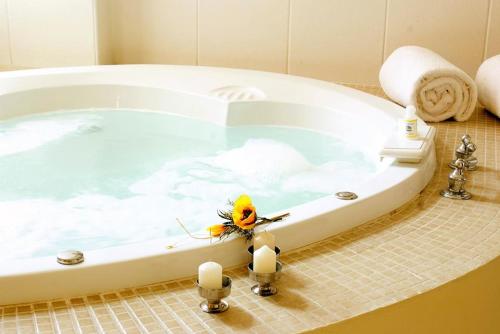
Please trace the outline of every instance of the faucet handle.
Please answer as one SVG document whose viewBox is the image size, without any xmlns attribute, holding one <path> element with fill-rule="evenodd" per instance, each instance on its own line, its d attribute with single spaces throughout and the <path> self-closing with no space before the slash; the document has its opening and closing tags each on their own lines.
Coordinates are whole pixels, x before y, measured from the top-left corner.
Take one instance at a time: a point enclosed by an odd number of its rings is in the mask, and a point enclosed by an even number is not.
<svg viewBox="0 0 500 334">
<path fill-rule="evenodd" d="M 469 200 L 472 196 L 469 192 L 464 189 L 465 184 L 467 180 L 463 172 L 467 169 L 467 164 L 466 160 L 461 158 L 457 158 L 454 162 L 453 167 L 453 171 L 449 174 L 448 179 L 448 188 L 443 190 L 440 192 L 441 196 L 448 198 L 454 199 Z"/>
<path fill-rule="evenodd" d="M 455 159 L 451 161 L 448 165 L 452 168 L 456 168 L 456 163 L 458 159 L 463 159 L 465 163 L 465 169 L 469 171 L 477 170 L 478 159 L 472 155 L 477 149 L 476 145 L 472 142 L 471 138 L 467 133 L 461 137 L 461 144 L 456 148 L 455 153 Z"/>
<path fill-rule="evenodd" d="M 472 142 L 471 137 L 467 134 L 466 134 L 461 138 L 462 142 L 462 145 L 459 145 L 462 147 L 463 145 L 464 153 L 467 155 L 471 155 L 476 149 L 476 145 Z"/>
</svg>

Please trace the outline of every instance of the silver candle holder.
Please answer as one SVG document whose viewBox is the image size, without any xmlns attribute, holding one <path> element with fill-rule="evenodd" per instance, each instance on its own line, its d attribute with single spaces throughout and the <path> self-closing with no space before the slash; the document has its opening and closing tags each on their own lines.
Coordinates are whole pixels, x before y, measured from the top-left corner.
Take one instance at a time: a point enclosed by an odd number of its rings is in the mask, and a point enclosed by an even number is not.
<svg viewBox="0 0 500 334">
<path fill-rule="evenodd" d="M 219 313 L 227 311 L 229 307 L 228 303 L 221 299 L 230 295 L 232 282 L 231 277 L 223 275 L 222 280 L 222 288 L 218 289 L 208 289 L 200 286 L 198 280 L 197 281 L 198 292 L 200 296 L 207 299 L 199 304 L 199 305 L 203 312 L 210 313 Z"/>
<path fill-rule="evenodd" d="M 275 250 L 277 260 L 279 261 L 280 256 L 280 252 L 281 252 L 279 247 L 276 246 L 274 249 L 274 252 Z M 253 260 L 254 249 L 254 246 L 252 245 L 248 248 L 248 252 L 252 257 Z"/>
<path fill-rule="evenodd" d="M 265 297 L 277 294 L 278 289 L 271 284 L 275 282 L 280 279 L 282 269 L 282 265 L 280 262 L 276 262 L 276 271 L 272 273 L 258 273 L 253 270 L 253 262 L 248 265 L 249 277 L 253 280 L 257 282 L 258 284 L 252 287 L 251 290 L 254 294 Z"/>
</svg>

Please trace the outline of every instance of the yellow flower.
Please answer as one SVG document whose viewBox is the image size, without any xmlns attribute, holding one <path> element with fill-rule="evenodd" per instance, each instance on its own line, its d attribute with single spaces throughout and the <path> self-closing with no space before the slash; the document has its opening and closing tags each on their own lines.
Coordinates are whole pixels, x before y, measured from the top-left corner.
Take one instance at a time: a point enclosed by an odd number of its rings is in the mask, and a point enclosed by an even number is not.
<svg viewBox="0 0 500 334">
<path fill-rule="evenodd" d="M 207 231 L 209 231 L 210 235 L 214 237 L 220 236 L 226 229 L 226 227 L 222 224 L 216 224 L 207 228 Z"/>
<path fill-rule="evenodd" d="M 235 201 L 233 209 L 232 217 L 234 224 L 243 229 L 247 230 L 253 228 L 257 218 L 256 210 L 252 203 L 251 198 L 247 195 L 242 195 Z"/>
</svg>

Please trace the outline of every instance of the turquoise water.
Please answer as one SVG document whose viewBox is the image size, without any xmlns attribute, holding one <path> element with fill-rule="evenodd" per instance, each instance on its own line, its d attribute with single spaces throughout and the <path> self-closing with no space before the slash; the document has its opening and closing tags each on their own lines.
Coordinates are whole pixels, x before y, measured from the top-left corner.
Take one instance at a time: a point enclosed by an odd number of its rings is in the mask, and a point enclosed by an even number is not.
<svg viewBox="0 0 500 334">
<path fill-rule="evenodd" d="M 244 126 L 229 128 L 171 114 L 120 110 L 84 110 L 39 114 L 0 122 L 0 259 L 51 255 L 68 248 L 89 250 L 185 234 L 174 221 L 176 217 L 181 218 L 193 233 L 220 221 L 216 214 L 217 209 L 224 209 L 228 199 L 234 199 L 243 192 L 252 197 L 260 215 L 275 212 L 347 189 L 372 177 L 377 170 L 376 162 L 334 137 L 311 131 L 286 127 Z"/>
</svg>

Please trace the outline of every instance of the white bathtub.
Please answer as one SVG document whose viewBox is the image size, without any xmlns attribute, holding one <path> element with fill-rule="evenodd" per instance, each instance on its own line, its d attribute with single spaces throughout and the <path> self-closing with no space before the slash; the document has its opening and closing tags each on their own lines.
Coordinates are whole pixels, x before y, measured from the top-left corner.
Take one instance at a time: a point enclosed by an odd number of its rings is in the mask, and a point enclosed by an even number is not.
<svg viewBox="0 0 500 334">
<path fill-rule="evenodd" d="M 379 155 L 385 166 L 373 181 L 351 189 L 332 189 L 332 195 L 287 210 L 292 215 L 285 221 L 267 228 L 275 234 L 283 252 L 318 241 L 382 215 L 402 205 L 421 191 L 430 179 L 435 169 L 434 129 L 419 121 L 421 140 L 411 141 L 402 139 L 398 132 L 398 120 L 403 113 L 401 107 L 379 98 L 355 90 L 324 82 L 286 75 L 251 71 L 202 67 L 136 65 L 19 71 L 0 73 L 0 120 L 26 114 L 65 109 L 98 108 L 117 108 L 160 110 L 174 110 L 180 114 L 224 125 L 256 124 L 297 126 L 334 134 L 371 155 Z M 85 252 L 85 262 L 74 266 L 62 266 L 56 262 L 56 256 L 0 262 L 0 305 L 81 295 L 175 279 L 195 274 L 199 264 L 207 260 L 216 260 L 226 267 L 245 263 L 248 259 L 245 243 L 240 238 L 211 243 L 207 240 L 195 240 L 170 248 L 172 240 L 160 240 Z M 334 198 L 333 193 L 340 190 L 352 191 L 358 195 L 358 200 L 344 201 Z"/>
</svg>

